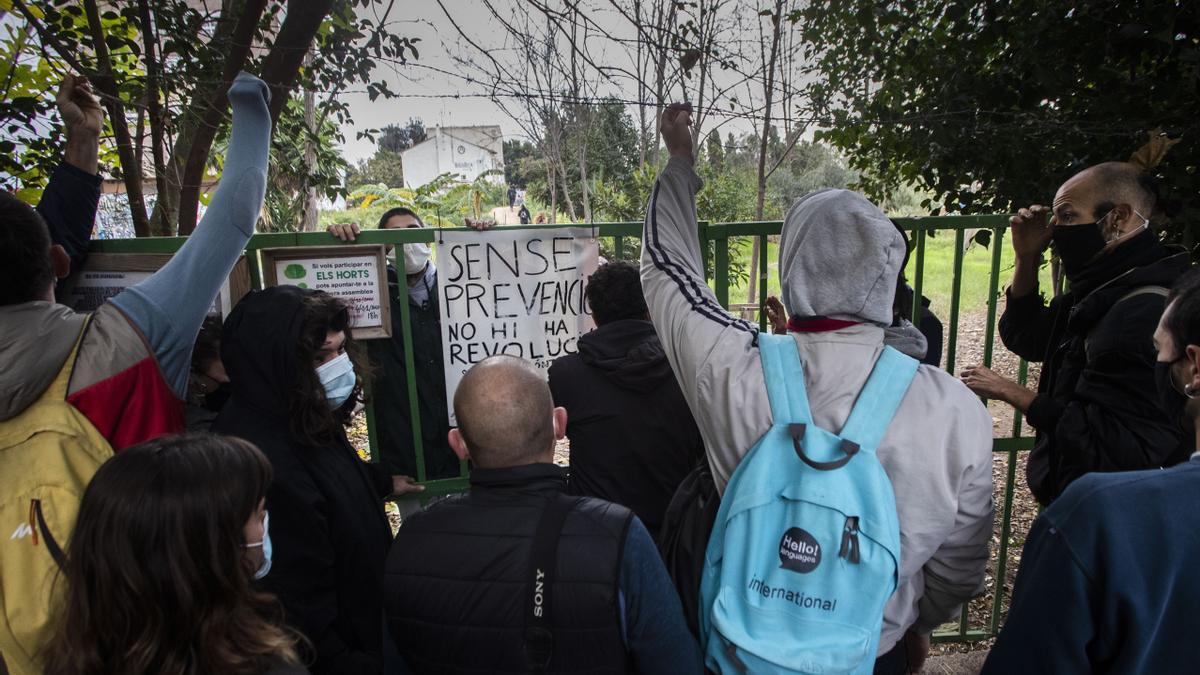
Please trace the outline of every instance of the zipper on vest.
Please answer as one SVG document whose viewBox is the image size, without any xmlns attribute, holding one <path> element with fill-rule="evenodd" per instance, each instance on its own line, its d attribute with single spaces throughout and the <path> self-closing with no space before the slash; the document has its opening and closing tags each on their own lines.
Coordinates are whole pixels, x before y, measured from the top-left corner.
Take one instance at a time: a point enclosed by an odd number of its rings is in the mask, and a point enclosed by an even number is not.
<svg viewBox="0 0 1200 675">
<path fill-rule="evenodd" d="M 839 557 L 847 559 L 851 564 L 859 564 L 860 560 L 860 549 L 858 536 L 859 530 L 859 517 L 855 516 L 847 516 L 845 523 L 839 553 Z"/>
</svg>

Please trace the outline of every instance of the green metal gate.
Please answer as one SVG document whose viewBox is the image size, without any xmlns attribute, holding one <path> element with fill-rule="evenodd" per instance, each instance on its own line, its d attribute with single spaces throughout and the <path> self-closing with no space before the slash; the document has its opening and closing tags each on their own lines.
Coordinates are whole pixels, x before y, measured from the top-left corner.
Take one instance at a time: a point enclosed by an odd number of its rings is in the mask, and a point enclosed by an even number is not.
<svg viewBox="0 0 1200 675">
<path fill-rule="evenodd" d="M 964 260 L 968 230 L 991 230 L 987 312 L 983 365 L 992 366 L 1004 236 L 1007 232 L 1007 215 L 900 218 L 896 221 L 913 235 L 913 297 L 920 299 L 925 281 L 926 239 L 941 230 L 954 236 L 954 258 L 945 352 L 947 368 L 953 375 L 957 349 Z M 698 227 L 708 280 L 722 306 L 729 308 L 731 240 L 752 236 L 759 252 L 757 269 L 750 271 L 751 279 L 758 284 L 759 326 L 766 329 L 766 317 L 763 309 L 768 287 L 768 238 L 781 233 L 782 221 L 727 223 L 700 223 Z M 993 600 L 987 625 L 970 625 L 965 605 L 959 623 L 951 630 L 935 633 L 935 642 L 964 642 L 991 638 L 998 631 L 1006 576 L 1018 451 L 1031 449 L 1033 439 L 1020 436 L 1021 416 L 1016 414 L 1009 436 L 994 439 L 993 450 L 1006 458 L 1006 479 L 1000 508 L 999 558 L 994 573 Z M 420 427 L 408 303 L 397 303 L 401 309 L 406 367 L 418 480 L 426 486 L 425 498 L 463 491 L 467 486 L 465 462 L 460 477 L 425 482 L 425 460 Z M 341 243 L 335 237 L 322 233 L 270 233 L 253 235 L 246 248 L 253 288 L 262 288 L 261 263 L 257 252 L 262 249 L 304 246 L 329 246 Z M 631 223 L 602 223 L 591 226 L 616 259 L 637 259 L 643 223 Z M 91 251 L 107 253 L 174 253 L 187 238 L 176 237 L 92 241 Z M 357 244 L 377 244 L 434 243 L 438 229 L 407 229 L 403 230 L 366 230 L 359 235 Z M 366 411 L 371 457 L 378 458 L 373 407 L 368 405 Z M 495 229 L 548 229 L 563 225 L 530 225 Z M 1025 384 L 1027 364 L 1020 361 L 1019 382 Z M 914 313 L 920 310 L 920 301 L 914 302 Z"/>
</svg>

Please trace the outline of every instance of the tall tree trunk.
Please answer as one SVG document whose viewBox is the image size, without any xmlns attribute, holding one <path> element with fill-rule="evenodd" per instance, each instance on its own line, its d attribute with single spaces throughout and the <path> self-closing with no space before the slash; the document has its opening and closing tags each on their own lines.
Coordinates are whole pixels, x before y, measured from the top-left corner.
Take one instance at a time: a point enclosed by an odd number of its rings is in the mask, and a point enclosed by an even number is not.
<svg viewBox="0 0 1200 675">
<path fill-rule="evenodd" d="M 764 107 L 762 132 L 759 145 L 759 152 L 757 172 L 756 220 L 762 220 L 764 209 L 767 177 L 766 168 L 767 155 L 769 144 L 770 131 L 772 127 L 772 108 L 774 101 L 775 74 L 781 33 L 783 0 L 775 0 L 775 10 L 770 17 L 773 25 L 772 38 L 769 58 L 766 64 L 766 72 L 764 78 Z"/>
<path fill-rule="evenodd" d="M 165 118 L 160 98 L 159 67 L 156 51 L 156 29 L 154 25 L 148 0 L 138 0 L 138 7 L 143 39 L 143 54 L 146 70 L 146 96 L 151 138 L 151 152 L 155 171 L 156 195 L 160 196 L 166 193 L 168 189 L 166 182 L 167 171 L 164 156 L 164 132 Z M 154 236 L 169 236 L 170 232 L 161 227 L 152 229 Z M 139 153 L 139 159 L 143 156 Z"/>
<path fill-rule="evenodd" d="M 263 63 L 261 77 L 271 90 L 270 112 L 273 123 L 277 121 L 288 99 L 292 87 L 319 27 L 332 8 L 334 0 L 289 0 L 287 14 L 271 49 Z M 210 131 L 201 133 L 193 143 L 185 167 L 183 185 L 180 196 L 180 234 L 189 234 L 195 227 L 199 202 L 200 187 L 204 177 L 204 171 L 216 130 L 215 124 Z M 219 116 L 224 116 L 224 104 L 219 110 Z"/>
<path fill-rule="evenodd" d="M 83 0 L 99 72 L 94 84 L 105 95 L 104 104 L 108 110 L 110 123 L 116 138 L 118 155 L 126 188 L 131 217 L 136 236 L 141 237 L 149 236 L 150 231 L 143 194 L 141 157 L 135 155 L 132 139 L 115 79 L 96 0 Z"/>
<path fill-rule="evenodd" d="M 656 3 L 654 28 L 657 32 L 658 43 L 656 47 L 658 51 L 655 67 L 655 99 L 656 107 L 654 119 L 654 125 L 650 135 L 653 140 L 652 145 L 652 164 L 657 168 L 660 158 L 660 143 L 658 137 L 658 131 L 661 126 L 663 113 L 665 108 L 666 88 L 666 68 L 668 57 L 668 48 L 665 42 L 666 35 L 665 24 L 667 13 L 661 3 Z"/>
<path fill-rule="evenodd" d="M 587 103 L 580 103 L 583 99 L 585 79 L 581 76 L 577 50 L 571 49 L 571 87 L 576 101 L 574 117 L 578 135 L 578 149 L 577 157 L 580 174 L 581 201 L 584 222 L 592 222 L 588 179 L 587 158 L 590 139 L 590 109 Z M 584 25 L 582 40 L 578 40 L 577 34 L 579 26 L 579 10 L 577 4 L 572 14 L 571 27 L 571 43 L 587 44 L 587 29 Z"/>
<path fill-rule="evenodd" d="M 572 222 L 578 222 L 578 214 L 575 208 L 569 189 L 569 182 L 566 177 L 568 176 L 560 151 L 556 159 L 558 172 L 562 178 L 561 182 L 562 186 L 564 199 L 566 203 L 568 216 Z"/>
<path fill-rule="evenodd" d="M 775 75 L 775 69 L 781 33 L 783 0 L 775 0 L 775 10 L 770 17 L 773 25 L 770 55 L 766 67 L 764 93 L 765 102 L 763 117 L 763 125 L 759 148 L 757 179 L 756 220 L 762 220 L 764 209 L 767 177 L 766 162 L 771 125 Z M 759 246 L 755 245 L 752 253 L 751 264 L 751 281 L 749 285 L 747 303 L 753 303 L 757 301 L 759 263 L 758 258 Z"/>
<path fill-rule="evenodd" d="M 557 198 L 558 196 L 556 174 L 554 164 L 548 152 L 544 152 L 547 169 L 547 175 L 550 192 L 550 212 L 548 222 L 553 225 L 556 221 L 557 215 Z"/>
<path fill-rule="evenodd" d="M 588 180 L 586 142 L 586 139 L 580 152 L 578 161 L 580 170 L 581 194 L 581 198 L 584 221 L 590 223 L 593 221 L 590 204 L 590 189 Z"/>
<path fill-rule="evenodd" d="M 216 81 L 207 92 L 197 94 L 189 107 L 193 112 L 182 121 L 164 176 L 165 192 L 159 192 L 154 212 L 155 228 L 167 232 L 190 233 L 195 224 L 199 190 L 212 142 L 224 116 L 227 104 L 226 95 L 231 82 L 246 63 L 257 25 L 269 0 L 224 0 L 222 13 L 211 43 L 225 47 L 226 59 L 220 73 L 213 73 L 211 79 Z M 204 147 L 199 159 L 199 177 L 191 184 L 196 198 L 190 202 L 191 214 L 186 220 L 191 224 L 185 231 L 182 226 L 186 207 L 182 205 L 182 194 L 187 183 L 187 168 L 193 160 L 193 149 L 199 146 Z"/>
<path fill-rule="evenodd" d="M 308 185 L 316 166 L 316 148 L 317 126 L 315 110 L 315 94 L 310 90 L 306 90 L 303 97 L 304 105 L 304 122 L 308 135 L 306 139 L 304 160 L 307 174 L 304 181 L 305 187 L 304 194 L 305 198 L 299 231 L 306 232 L 317 230 L 318 200 L 317 187 Z M 312 63 L 311 51 L 306 59 L 306 66 Z"/>
<path fill-rule="evenodd" d="M 639 126 L 638 124 L 639 167 L 645 166 L 647 158 L 647 125 L 645 98 L 646 89 L 643 66 L 643 45 L 645 41 L 639 36 L 636 45 L 635 57 L 636 63 L 638 112 Z M 641 14 L 641 0 L 634 0 L 634 14 L 635 26 L 639 31 L 642 25 Z"/>
</svg>

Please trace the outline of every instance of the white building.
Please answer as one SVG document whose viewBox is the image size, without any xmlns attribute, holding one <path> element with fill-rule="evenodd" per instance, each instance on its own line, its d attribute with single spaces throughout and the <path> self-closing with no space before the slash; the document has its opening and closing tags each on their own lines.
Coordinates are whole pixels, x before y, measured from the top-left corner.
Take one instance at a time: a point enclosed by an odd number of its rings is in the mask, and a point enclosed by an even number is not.
<svg viewBox="0 0 1200 675">
<path fill-rule="evenodd" d="M 478 176 L 489 170 L 497 170 L 501 173 L 486 178 L 490 182 L 503 185 L 504 175 L 502 131 L 499 126 L 472 126 L 468 127 L 435 127 L 428 131 L 427 139 L 402 153 L 402 164 L 405 187 L 414 188 L 430 182 L 443 173 L 454 173 L 466 182 L 474 181 Z"/>
</svg>

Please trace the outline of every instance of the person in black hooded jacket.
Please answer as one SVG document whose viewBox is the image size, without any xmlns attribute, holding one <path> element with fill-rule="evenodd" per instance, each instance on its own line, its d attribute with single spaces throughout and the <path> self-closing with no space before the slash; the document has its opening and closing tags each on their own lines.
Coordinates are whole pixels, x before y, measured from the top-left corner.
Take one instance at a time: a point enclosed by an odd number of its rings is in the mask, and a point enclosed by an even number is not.
<svg viewBox="0 0 1200 675">
<path fill-rule="evenodd" d="M 644 523 L 653 536 L 657 534 L 670 499 L 683 479 L 704 457 L 703 440 L 653 327 L 642 292 L 639 268 L 623 261 L 603 264 L 588 280 L 587 297 L 597 329 L 581 337 L 578 353 L 557 359 L 548 372 L 554 402 L 569 412 L 570 472 L 568 491 L 573 494 L 599 498 L 629 507 Z"/>
<path fill-rule="evenodd" d="M 1027 360 L 1043 362 L 1037 393 L 1002 378 L 982 366 L 963 370 L 963 381 L 979 395 L 1006 401 L 1025 414 L 1037 437 L 1026 468 L 1029 487 L 1040 503 L 1048 506 L 1073 480 L 1093 471 L 1125 471 L 1170 466 L 1186 460 L 1192 451 L 1179 424 L 1160 410 L 1154 401 L 1156 356 L 1152 340 L 1169 289 L 1190 265 L 1186 251 L 1165 248 L 1148 224 L 1157 200 L 1150 178 L 1133 164 L 1113 162 L 1094 166 L 1072 177 L 1058 189 L 1052 211 L 1040 205 L 1021 210 L 1011 220 L 1016 266 L 998 331 L 1006 348 Z M 1051 242 L 1063 265 L 1070 290 L 1046 303 L 1038 291 L 1039 258 Z"/>
<path fill-rule="evenodd" d="M 392 536 L 382 503 L 387 496 L 418 490 L 406 476 L 390 476 L 379 466 L 362 461 L 348 441 L 343 424 L 361 396 L 361 386 L 354 369 L 361 356 L 351 334 L 349 311 L 343 302 L 323 292 L 283 285 L 251 293 L 236 306 L 222 329 L 221 354 L 233 391 L 211 430 L 254 442 L 270 460 L 275 478 L 267 493 L 266 506 L 271 514 L 272 566 L 261 584 L 283 601 L 287 621 L 307 637 L 315 651 L 312 673 L 384 673 L 384 616 L 381 598 L 383 567 Z"/>
</svg>

